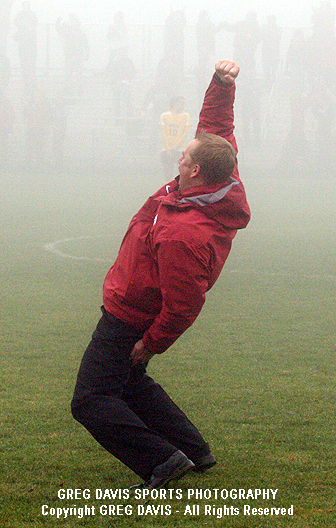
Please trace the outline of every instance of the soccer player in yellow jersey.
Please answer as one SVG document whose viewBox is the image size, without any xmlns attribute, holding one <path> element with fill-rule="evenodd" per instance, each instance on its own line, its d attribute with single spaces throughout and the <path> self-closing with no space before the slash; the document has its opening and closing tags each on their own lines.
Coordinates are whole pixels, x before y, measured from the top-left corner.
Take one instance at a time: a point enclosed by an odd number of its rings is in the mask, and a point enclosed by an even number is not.
<svg viewBox="0 0 336 528">
<path fill-rule="evenodd" d="M 184 98 L 180 96 L 171 98 L 169 106 L 170 110 L 162 114 L 160 118 L 160 123 L 164 150 L 163 151 L 161 157 L 163 165 L 165 178 L 167 182 L 171 181 L 177 168 L 178 161 L 181 156 L 190 127 L 190 117 L 188 113 L 184 111 L 185 102 Z"/>
</svg>

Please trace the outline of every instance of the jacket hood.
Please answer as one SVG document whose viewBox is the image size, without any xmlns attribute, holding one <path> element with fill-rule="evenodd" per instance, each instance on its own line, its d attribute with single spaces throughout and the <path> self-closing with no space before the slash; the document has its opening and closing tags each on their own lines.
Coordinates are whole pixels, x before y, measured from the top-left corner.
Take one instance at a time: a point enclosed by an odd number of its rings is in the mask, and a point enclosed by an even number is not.
<svg viewBox="0 0 336 528">
<path fill-rule="evenodd" d="M 179 177 L 177 177 L 175 181 L 167 187 L 167 195 L 160 198 L 161 202 L 166 205 L 179 208 L 187 208 L 191 207 L 199 209 L 208 217 L 220 223 L 224 228 L 231 229 L 242 229 L 246 227 L 250 219 L 250 209 L 247 201 L 244 187 L 241 181 L 237 178 L 231 177 L 228 181 L 223 184 L 215 185 L 208 185 L 196 187 L 187 190 L 181 194 L 178 187 Z"/>
</svg>

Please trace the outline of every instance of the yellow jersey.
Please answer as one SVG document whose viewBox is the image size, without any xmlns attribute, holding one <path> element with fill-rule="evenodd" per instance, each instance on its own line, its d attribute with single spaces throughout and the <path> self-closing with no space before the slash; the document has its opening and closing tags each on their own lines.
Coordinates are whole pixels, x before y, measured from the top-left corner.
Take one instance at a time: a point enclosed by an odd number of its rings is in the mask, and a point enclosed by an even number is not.
<svg viewBox="0 0 336 528">
<path fill-rule="evenodd" d="M 183 149 L 190 127 L 190 115 L 185 112 L 179 113 L 175 113 L 168 111 L 162 114 L 160 118 L 160 123 L 163 142 L 164 148 L 166 150 L 174 149 L 175 150 Z"/>
</svg>

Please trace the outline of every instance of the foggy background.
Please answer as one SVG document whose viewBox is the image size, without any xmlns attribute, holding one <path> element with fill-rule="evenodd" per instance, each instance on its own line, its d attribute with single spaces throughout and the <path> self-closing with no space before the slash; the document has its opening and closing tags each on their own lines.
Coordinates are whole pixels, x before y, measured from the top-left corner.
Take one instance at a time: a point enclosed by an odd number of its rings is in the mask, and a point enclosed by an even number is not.
<svg viewBox="0 0 336 528">
<path fill-rule="evenodd" d="M 90 0 L 60 0 L 56 3 L 49 0 L 37 0 L 32 3 L 41 22 L 49 22 L 58 16 L 64 16 L 71 12 L 77 13 L 85 24 L 89 23 L 103 23 L 114 16 L 115 11 L 123 10 L 130 24 L 162 24 L 172 10 L 183 9 L 190 24 L 195 24 L 200 10 L 205 9 L 209 11 L 214 21 L 225 19 L 233 22 L 238 20 L 250 10 L 256 10 L 262 19 L 268 15 L 273 14 L 277 16 L 280 24 L 290 27 L 309 26 L 313 7 L 318 7 L 320 2 L 312 2 L 308 0 L 295 2 L 288 0 L 278 1 L 252 0 L 239 0 L 228 2 L 217 0 L 206 2 L 202 0 L 172 0 L 167 2 L 148 0 L 144 0 L 140 3 L 135 0 L 115 1 L 98 0 L 94 2 Z M 21 7 L 21 1 L 15 0 L 13 4 L 13 13 Z"/>
<path fill-rule="evenodd" d="M 236 113 L 236 135 L 239 142 L 241 169 L 283 171 L 306 173 L 312 169 L 333 171 L 335 135 L 335 70 L 336 58 L 334 2 L 329 0 L 295 3 L 289 1 L 270 3 L 262 0 L 206 3 L 201 0 L 180 2 L 114 2 L 79 0 L 53 2 L 40 0 L 29 2 L 3 0 L 0 8 L 1 168 L 6 171 L 15 169 L 68 170 L 79 164 L 108 165 L 116 156 L 131 155 L 157 163 L 155 170 L 161 171 L 160 158 L 162 147 L 159 122 L 161 114 L 168 110 L 171 98 L 177 95 L 185 98 L 185 111 L 190 114 L 191 124 L 188 140 L 193 137 L 204 92 L 210 80 L 216 61 L 223 58 L 233 58 L 242 68 L 237 84 Z"/>
</svg>

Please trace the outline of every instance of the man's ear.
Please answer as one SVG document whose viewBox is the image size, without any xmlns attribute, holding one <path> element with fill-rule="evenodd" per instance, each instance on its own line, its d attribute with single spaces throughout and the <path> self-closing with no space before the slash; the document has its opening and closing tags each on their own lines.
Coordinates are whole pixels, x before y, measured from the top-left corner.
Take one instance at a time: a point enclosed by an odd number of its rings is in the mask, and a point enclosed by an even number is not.
<svg viewBox="0 0 336 528">
<path fill-rule="evenodd" d="M 190 175 L 190 178 L 196 178 L 200 177 L 201 173 L 201 169 L 200 165 L 196 164 L 195 164 Z"/>
</svg>

